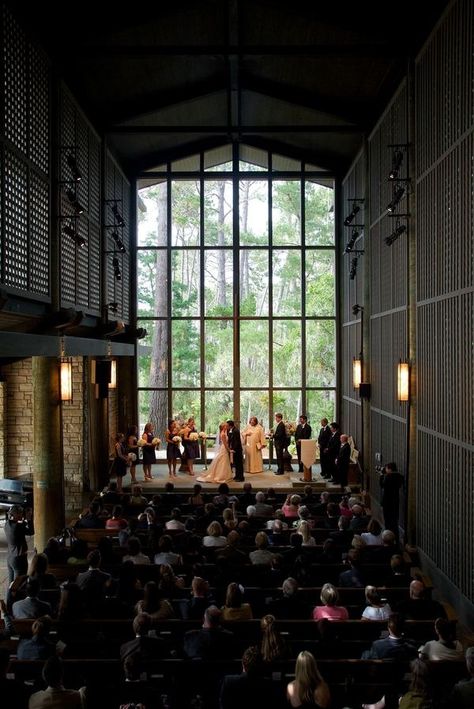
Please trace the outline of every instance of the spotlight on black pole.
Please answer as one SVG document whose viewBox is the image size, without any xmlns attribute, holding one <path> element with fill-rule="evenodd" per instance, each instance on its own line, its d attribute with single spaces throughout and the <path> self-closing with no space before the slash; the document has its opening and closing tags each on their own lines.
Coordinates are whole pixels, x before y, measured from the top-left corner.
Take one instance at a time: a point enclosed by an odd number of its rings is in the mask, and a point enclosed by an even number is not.
<svg viewBox="0 0 474 709">
<path fill-rule="evenodd" d="M 385 241 L 386 245 L 391 246 L 402 234 L 406 232 L 407 228 L 405 224 L 398 224 L 392 234 L 391 234 L 385 238 Z"/>
<path fill-rule="evenodd" d="M 76 158 L 69 152 L 66 157 L 66 162 L 71 172 L 73 180 L 77 182 L 81 181 L 82 175 L 77 165 Z"/>
<path fill-rule="evenodd" d="M 71 225 L 65 225 L 62 229 L 63 234 L 70 238 L 81 248 L 85 246 L 86 242 L 84 238 L 76 232 L 75 228 Z"/>
<path fill-rule="evenodd" d="M 361 234 L 361 232 L 357 230 L 354 230 L 351 235 L 350 239 L 347 243 L 344 250 L 344 254 L 346 254 L 352 252 L 357 241 Z"/>
<path fill-rule="evenodd" d="M 352 210 L 349 214 L 344 220 L 344 225 L 346 226 L 350 226 L 350 225 L 354 220 L 356 216 L 359 212 L 360 211 L 360 207 L 358 204 L 354 204 Z"/>
<path fill-rule="evenodd" d="M 387 206 L 387 210 L 389 213 L 393 213 L 404 195 L 406 190 L 402 185 L 398 185 L 395 190 L 393 194 L 391 202 Z"/>
<path fill-rule="evenodd" d="M 351 261 L 351 266 L 349 274 L 350 280 L 354 280 L 356 276 L 357 272 L 358 258 L 356 255 Z"/>
<path fill-rule="evenodd" d="M 125 222 L 118 208 L 116 203 L 114 203 L 111 208 L 113 214 L 116 222 L 116 225 L 121 227 L 125 226 Z"/>
<path fill-rule="evenodd" d="M 113 257 L 113 264 L 114 276 L 117 281 L 121 281 L 122 277 L 121 270 L 120 271 L 119 261 L 117 257 Z"/>
<path fill-rule="evenodd" d="M 392 160 L 392 166 L 391 170 L 389 174 L 389 180 L 396 180 L 399 176 L 400 169 L 404 158 L 404 154 L 402 150 L 398 150 L 394 152 Z"/>
</svg>

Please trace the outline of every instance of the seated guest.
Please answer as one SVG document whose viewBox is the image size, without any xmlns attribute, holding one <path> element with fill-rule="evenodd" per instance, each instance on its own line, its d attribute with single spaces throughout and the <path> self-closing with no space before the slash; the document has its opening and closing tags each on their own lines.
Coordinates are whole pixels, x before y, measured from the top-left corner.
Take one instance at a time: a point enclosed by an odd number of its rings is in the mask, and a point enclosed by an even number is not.
<svg viewBox="0 0 474 709">
<path fill-rule="evenodd" d="M 175 575 L 173 568 L 168 564 L 162 564 L 160 567 L 160 576 L 158 582 L 158 587 L 165 598 L 181 598 L 183 595 L 183 591 L 185 584 L 185 579 Z"/>
<path fill-rule="evenodd" d="M 129 561 L 135 564 L 143 565 L 150 564 L 150 558 L 146 555 L 141 552 L 141 544 L 140 540 L 136 537 L 131 537 L 128 541 L 127 548 L 128 554 L 123 557 L 122 561 L 125 563 Z"/>
<path fill-rule="evenodd" d="M 153 620 L 147 613 L 140 613 L 133 619 L 133 631 L 135 635 L 134 639 L 122 644 L 120 648 L 120 658 L 122 662 L 128 657 L 132 655 L 142 661 L 152 660 L 163 657 L 166 653 L 166 646 L 164 640 L 161 638 L 150 636 L 148 632 L 152 630 Z"/>
<path fill-rule="evenodd" d="M 459 709 L 471 709 L 474 705 L 474 646 L 468 648 L 466 651 L 466 664 L 467 670 L 470 676 L 470 679 L 459 681 L 454 687 L 450 696 L 450 706 Z"/>
<path fill-rule="evenodd" d="M 250 552 L 249 557 L 252 564 L 262 564 L 271 565 L 273 556 L 273 553 L 268 550 L 268 538 L 266 532 L 261 531 L 256 534 L 255 540 L 255 544 L 257 548 L 255 551 Z"/>
<path fill-rule="evenodd" d="M 408 588 L 412 579 L 408 565 L 400 554 L 393 554 L 390 560 L 390 571 L 387 576 L 386 583 L 386 587 Z"/>
<path fill-rule="evenodd" d="M 123 509 L 121 505 L 115 505 L 113 508 L 111 518 L 107 519 L 105 524 L 105 528 L 109 530 L 118 530 L 124 529 L 128 526 L 128 522 L 123 516 Z"/>
<path fill-rule="evenodd" d="M 350 522 L 349 528 L 354 532 L 359 533 L 366 530 L 369 522 L 370 518 L 366 516 L 363 506 L 359 504 L 354 504 L 352 507 L 352 518 Z"/>
<path fill-rule="evenodd" d="M 361 535 L 355 533 L 351 541 L 351 549 L 358 551 L 360 557 L 361 563 L 367 563 L 369 560 L 369 554 L 366 544 Z"/>
<path fill-rule="evenodd" d="M 204 498 L 202 494 L 202 484 L 196 483 L 193 487 L 193 492 L 191 496 L 187 499 L 187 504 L 196 507 L 202 507 L 204 504 Z"/>
<path fill-rule="evenodd" d="M 367 531 L 361 533 L 361 537 L 364 541 L 366 545 L 382 545 L 382 528 L 380 524 L 376 519 L 372 518 L 369 523 L 367 527 Z"/>
<path fill-rule="evenodd" d="M 269 518 L 273 516 L 273 507 L 266 503 L 265 499 L 266 500 L 264 492 L 260 491 L 256 493 L 255 499 L 255 503 L 256 515 L 259 517 Z"/>
<path fill-rule="evenodd" d="M 181 519 L 181 510 L 176 507 L 171 510 L 171 519 L 167 521 L 165 526 L 167 530 L 179 530 L 184 531 L 185 525 Z"/>
<path fill-rule="evenodd" d="M 238 584 L 234 582 L 228 585 L 226 594 L 225 605 L 221 608 L 223 621 L 245 620 L 249 620 L 253 618 L 252 609 L 249 603 L 243 603 L 243 588 Z"/>
<path fill-rule="evenodd" d="M 50 633 L 52 620 L 50 616 L 42 616 L 34 621 L 32 625 L 32 638 L 23 638 L 19 641 L 17 649 L 17 656 L 19 660 L 40 660 L 44 661 L 56 654 L 56 645 L 50 639 L 49 635 Z"/>
<path fill-rule="evenodd" d="M 165 598 L 155 581 L 150 581 L 145 584 L 144 591 L 144 596 L 142 600 L 138 601 L 135 607 L 135 614 L 147 613 L 153 621 L 174 618 L 175 614 L 172 606 L 169 601 Z"/>
<path fill-rule="evenodd" d="M 288 530 L 289 526 L 285 519 L 282 509 L 277 509 L 274 513 L 274 518 L 267 521 L 266 526 L 267 530 L 272 530 L 275 522 L 277 521 L 281 522 L 281 526 L 282 530 Z"/>
<path fill-rule="evenodd" d="M 353 532 L 349 529 L 350 519 L 349 517 L 340 515 L 338 519 L 337 525 L 337 529 L 333 530 L 329 532 L 329 537 L 334 540 L 337 545 L 344 548 L 349 548 L 351 542 L 353 537 Z"/>
<path fill-rule="evenodd" d="M 386 529 L 382 533 L 382 546 L 374 548 L 370 553 L 372 563 L 385 563 L 389 564 L 392 556 L 399 551 L 396 536 L 391 530 Z"/>
<path fill-rule="evenodd" d="M 251 531 L 255 532 L 255 530 L 261 529 L 265 524 L 263 519 L 257 516 L 257 511 L 255 505 L 249 505 L 246 509 L 247 520 L 245 520 Z M 243 524 L 243 520 L 239 525 Z"/>
<path fill-rule="evenodd" d="M 330 502 L 330 494 L 326 491 L 322 491 L 319 497 L 319 502 L 317 499 L 315 504 L 313 504 L 313 514 L 317 517 L 325 517 L 327 513 L 327 507 Z"/>
<path fill-rule="evenodd" d="M 344 516 L 349 518 L 349 521 L 352 517 L 352 510 L 349 504 L 349 501 L 347 495 L 343 495 L 339 504 L 339 512 L 340 516 Z"/>
<path fill-rule="evenodd" d="M 393 613 L 389 616 L 388 623 L 388 629 L 389 633 L 388 637 L 374 641 L 370 649 L 363 652 L 362 659 L 384 659 L 407 660 L 414 659 L 418 653 L 414 642 L 404 637 L 403 633 L 404 625 L 401 614 Z"/>
<path fill-rule="evenodd" d="M 222 514 L 223 522 L 223 534 L 227 535 L 231 531 L 236 529 L 238 525 L 238 519 L 236 513 L 235 506 L 234 502 L 232 508 L 228 508 L 224 509 Z"/>
<path fill-rule="evenodd" d="M 190 630 L 185 633 L 183 645 L 185 655 L 190 658 L 199 658 L 205 660 L 229 659 L 234 657 L 235 647 L 234 634 L 221 626 L 221 612 L 215 605 L 211 605 L 204 611 L 204 620 L 202 629 L 198 630 Z"/>
<path fill-rule="evenodd" d="M 0 695 L 2 702 L 2 706 L 13 709 L 27 709 L 28 705 L 28 699 L 29 693 L 24 683 L 14 679 L 7 678 L 7 674 L 9 669 L 10 659 L 10 655 L 8 647 L 0 646 Z"/>
<path fill-rule="evenodd" d="M 301 500 L 301 504 L 311 509 L 318 504 L 318 498 L 314 493 L 311 485 L 306 485 L 304 488 L 304 495 Z M 321 493 L 320 501 L 323 502 L 322 495 L 325 494 L 329 498 L 328 493 Z"/>
<path fill-rule="evenodd" d="M 148 505 L 148 499 L 142 495 L 142 489 L 140 485 L 133 485 L 132 490 L 129 501 L 129 505 L 133 507 L 144 507 Z"/>
<path fill-rule="evenodd" d="M 114 481 L 110 481 L 108 485 L 100 494 L 101 500 L 104 505 L 117 505 L 121 504 L 122 500 L 122 494 L 117 491 L 117 483 Z"/>
<path fill-rule="evenodd" d="M 298 512 L 299 506 L 301 502 L 301 496 L 294 494 L 288 494 L 284 504 L 283 503 L 282 510 L 284 515 L 286 519 L 294 519 L 298 518 Z"/>
<path fill-rule="evenodd" d="M 272 520 L 273 524 L 271 530 L 267 530 L 267 534 L 269 541 L 272 546 L 284 546 L 287 542 L 287 537 L 283 529 L 283 525 L 280 519 Z"/>
<path fill-rule="evenodd" d="M 66 562 L 67 553 L 65 548 L 63 544 L 58 541 L 55 537 L 50 537 L 47 542 L 45 547 L 43 553 L 47 558 L 49 564 L 60 564 Z"/>
<path fill-rule="evenodd" d="M 255 496 L 252 491 L 252 484 L 249 482 L 245 482 L 243 486 L 243 493 L 239 496 L 238 500 L 239 510 L 245 510 L 250 505 L 254 505 L 255 501 Z"/>
<path fill-rule="evenodd" d="M 76 583 L 68 581 L 61 585 L 61 592 L 57 615 L 59 621 L 80 620 L 84 615 L 85 610 L 84 605 L 84 601 L 81 590 Z"/>
<path fill-rule="evenodd" d="M 110 585 L 111 578 L 110 574 L 104 572 L 100 569 L 101 561 L 101 557 L 100 553 L 97 549 L 89 553 L 87 560 L 89 567 L 87 571 L 78 574 L 76 581 L 77 585 L 85 595 L 86 605 L 88 600 L 94 601 L 104 597 L 106 586 Z"/>
<path fill-rule="evenodd" d="M 213 498 L 213 502 L 216 507 L 223 509 L 230 506 L 231 500 L 230 495 L 230 491 L 227 483 L 221 483 L 218 488 L 218 494 Z"/>
<path fill-rule="evenodd" d="M 348 611 L 345 607 L 337 605 L 339 599 L 338 590 L 331 584 L 327 583 L 323 585 L 321 590 L 320 599 L 323 604 L 322 606 L 317 606 L 314 608 L 312 617 L 315 620 L 327 619 L 332 620 L 347 620 L 349 617 Z"/>
<path fill-rule="evenodd" d="M 224 561 L 230 565 L 241 565 L 246 564 L 248 560 L 246 554 L 238 548 L 240 541 L 240 534 L 235 530 L 231 530 L 227 536 L 226 541 L 226 546 L 218 549 L 215 556 L 216 560 Z"/>
<path fill-rule="evenodd" d="M 38 580 L 41 589 L 51 589 L 57 586 L 55 575 L 48 573 L 48 565 L 49 561 L 47 555 L 43 553 L 41 554 L 35 553 L 30 562 L 28 569 L 28 578 Z"/>
<path fill-rule="evenodd" d="M 154 557 L 154 563 L 158 565 L 162 564 L 177 565 L 182 565 L 182 557 L 173 551 L 173 542 L 170 536 L 165 534 L 159 539 L 158 546 L 158 553 Z"/>
<path fill-rule="evenodd" d="M 406 619 L 417 620 L 427 620 L 439 618 L 446 618 L 446 613 L 444 607 L 438 602 L 426 596 L 426 589 L 424 583 L 419 580 L 414 580 L 410 583 L 409 592 L 409 599 L 404 600 L 399 602 L 396 608 L 397 612 L 403 614 Z"/>
<path fill-rule="evenodd" d="M 126 546 L 130 537 L 135 536 L 138 526 L 138 521 L 135 517 L 131 517 L 133 518 L 128 519 L 127 526 L 126 528 L 119 530 L 118 534 L 119 544 L 122 548 Z"/>
<path fill-rule="evenodd" d="M 350 549 L 347 555 L 346 561 L 350 566 L 349 570 L 342 572 L 339 576 L 338 585 L 342 587 L 356 587 L 361 588 L 365 587 L 365 576 L 361 568 L 361 563 L 359 551 L 352 549 Z"/>
<path fill-rule="evenodd" d="M 197 532 L 204 532 L 212 521 L 216 520 L 218 518 L 219 514 L 218 508 L 212 503 L 206 503 L 204 506 L 204 511 L 197 518 Z"/>
<path fill-rule="evenodd" d="M 220 693 L 219 709 L 259 709 L 267 704 L 274 707 L 276 698 L 272 696 L 274 692 L 274 686 L 271 680 L 263 676 L 263 659 L 257 647 L 249 647 L 244 652 L 242 658 L 242 673 L 238 675 L 226 675 L 223 680 Z"/>
<path fill-rule="evenodd" d="M 191 599 L 180 601 L 180 606 L 182 615 L 185 620 L 197 620 L 202 618 L 206 609 L 215 602 L 210 594 L 208 581 L 200 577 L 193 577 L 191 585 Z"/>
<path fill-rule="evenodd" d="M 462 660 L 464 655 L 462 646 L 455 636 L 455 624 L 443 618 L 437 618 L 435 622 L 435 632 L 437 636 L 437 640 L 432 640 L 427 642 L 419 648 L 420 656 L 424 659 L 430 661 L 457 661 Z"/>
<path fill-rule="evenodd" d="M 278 660 L 285 659 L 288 655 L 288 648 L 286 643 L 281 635 L 275 628 L 275 616 L 268 614 L 262 617 L 260 624 L 260 628 L 262 632 L 262 637 L 260 651 L 264 662 L 270 664 Z"/>
<path fill-rule="evenodd" d="M 299 653 L 296 661 L 295 670 L 295 679 L 287 685 L 287 698 L 291 707 L 318 707 L 322 709 L 329 707 L 331 700 L 329 688 L 319 672 L 315 658 L 310 652 L 304 651 Z"/>
<path fill-rule="evenodd" d="M 327 538 L 323 543 L 322 553 L 317 558 L 318 563 L 330 564 L 341 563 L 341 551 L 338 547 L 335 542 L 332 538 Z"/>
<path fill-rule="evenodd" d="M 327 504 L 326 512 L 326 516 L 322 524 L 324 528 L 332 530 L 336 530 L 338 526 L 339 514 L 339 509 L 336 503 L 331 502 Z"/>
<path fill-rule="evenodd" d="M 67 709 L 80 709 L 84 706 L 85 688 L 83 687 L 79 690 L 65 689 L 63 685 L 63 676 L 62 663 L 60 659 L 56 657 L 50 657 L 45 663 L 42 674 L 44 681 L 47 686 L 45 690 L 39 691 L 31 695 L 29 702 L 29 709 L 48 709 L 51 707 L 67 707 Z"/>
<path fill-rule="evenodd" d="M 411 671 L 411 680 L 408 691 L 398 699 L 398 707 L 404 709 L 432 709 L 433 705 L 432 694 L 430 690 L 429 669 L 427 663 L 417 658 L 410 663 Z M 363 709 L 381 709 L 392 704 L 395 698 L 383 696 L 380 700 L 372 704 L 362 704 Z"/>
<path fill-rule="evenodd" d="M 374 586 L 368 585 L 365 589 L 365 597 L 367 605 L 362 614 L 362 620 L 387 620 L 392 612 L 390 606 L 385 599 L 382 599 L 378 589 Z"/>
<path fill-rule="evenodd" d="M 225 547 L 227 543 L 226 537 L 222 534 L 222 527 L 218 521 L 212 521 L 207 530 L 207 535 L 203 539 L 202 543 L 204 547 Z"/>
<path fill-rule="evenodd" d="M 37 579 L 29 579 L 26 585 L 26 598 L 15 602 L 12 607 L 12 614 L 15 619 L 19 619 L 38 618 L 47 615 L 51 616 L 52 613 L 50 604 L 44 601 L 39 600 L 38 596 L 40 589 L 39 583 Z"/>
<path fill-rule="evenodd" d="M 84 529 L 82 528 L 95 529 L 103 529 L 105 525 L 105 521 L 103 517 L 100 516 L 101 511 L 101 507 L 99 503 L 95 501 L 91 503 L 86 513 L 80 516 L 78 520 L 75 525 L 75 528 Z"/>
<path fill-rule="evenodd" d="M 70 549 L 70 553 L 67 559 L 67 564 L 74 565 L 85 565 L 87 562 L 88 548 L 87 543 L 83 540 L 79 539 L 75 539 L 72 543 Z"/>
<path fill-rule="evenodd" d="M 298 582 L 293 578 L 289 577 L 282 583 L 282 594 L 279 598 L 271 599 L 267 599 L 267 605 L 269 613 L 273 615 L 278 619 L 286 619 L 290 620 L 297 619 L 306 619 L 310 617 L 310 611 L 308 605 L 298 597 Z"/>
</svg>

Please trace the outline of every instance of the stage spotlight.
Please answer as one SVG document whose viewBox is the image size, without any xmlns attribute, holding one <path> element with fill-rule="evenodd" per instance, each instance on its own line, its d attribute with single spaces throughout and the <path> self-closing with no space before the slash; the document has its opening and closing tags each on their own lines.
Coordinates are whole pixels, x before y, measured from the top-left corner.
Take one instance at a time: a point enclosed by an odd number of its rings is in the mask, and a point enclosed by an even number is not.
<svg viewBox="0 0 474 709">
<path fill-rule="evenodd" d="M 121 281 L 122 277 L 120 268 L 118 258 L 114 257 L 113 262 L 114 276 L 117 281 Z"/>
<path fill-rule="evenodd" d="M 345 255 L 346 254 L 352 252 L 353 249 L 358 238 L 360 237 L 361 233 L 360 231 L 354 230 L 352 233 L 350 240 L 348 241 L 344 250 Z"/>
<path fill-rule="evenodd" d="M 84 247 L 86 243 L 85 239 L 77 233 L 74 227 L 70 225 L 65 225 L 62 229 L 63 234 L 69 237 L 80 247 Z"/>
<path fill-rule="evenodd" d="M 364 307 L 359 305 L 360 304 L 354 304 L 352 307 L 352 311 L 354 316 L 357 316 L 359 313 L 360 312 L 364 310 Z"/>
<path fill-rule="evenodd" d="M 125 226 L 125 222 L 123 218 L 118 209 L 117 204 L 114 203 L 111 208 L 117 225 L 121 227 Z"/>
<path fill-rule="evenodd" d="M 348 216 L 344 219 L 344 225 L 349 227 L 360 210 L 360 206 L 356 204 L 355 204 L 352 209 L 352 210 Z"/>
<path fill-rule="evenodd" d="M 69 188 L 67 189 L 66 190 L 66 195 L 68 199 L 73 207 L 76 215 L 80 215 L 84 212 L 84 208 L 82 206 L 78 201 L 74 191 L 70 188 Z"/>
<path fill-rule="evenodd" d="M 399 185 L 395 190 L 393 194 L 392 200 L 387 206 L 387 212 L 393 213 L 399 203 L 403 197 L 405 193 L 405 187 Z"/>
<path fill-rule="evenodd" d="M 395 180 L 399 177 L 399 173 L 403 160 L 405 154 L 401 151 L 397 151 L 393 154 L 392 163 L 392 168 L 389 174 L 389 180 Z"/>
<path fill-rule="evenodd" d="M 66 157 L 66 161 L 71 171 L 72 177 L 75 182 L 79 182 L 82 178 L 82 176 L 77 164 L 75 157 L 69 153 Z"/>
<path fill-rule="evenodd" d="M 407 227 L 403 224 L 399 224 L 395 229 L 390 235 L 385 238 L 385 241 L 386 245 L 391 246 L 402 234 L 406 232 Z"/>
<path fill-rule="evenodd" d="M 145 328 L 139 327 L 141 328 L 137 328 L 136 333 L 136 338 L 138 339 L 142 339 L 147 336 L 147 331 Z"/>
<path fill-rule="evenodd" d="M 111 312 L 116 313 L 117 313 L 119 305 L 118 302 L 111 302 L 107 304 L 107 308 L 111 310 Z"/>
<path fill-rule="evenodd" d="M 357 272 L 358 258 L 357 256 L 353 258 L 351 262 L 351 266 L 349 274 L 350 279 L 353 280 L 355 279 Z"/>
</svg>

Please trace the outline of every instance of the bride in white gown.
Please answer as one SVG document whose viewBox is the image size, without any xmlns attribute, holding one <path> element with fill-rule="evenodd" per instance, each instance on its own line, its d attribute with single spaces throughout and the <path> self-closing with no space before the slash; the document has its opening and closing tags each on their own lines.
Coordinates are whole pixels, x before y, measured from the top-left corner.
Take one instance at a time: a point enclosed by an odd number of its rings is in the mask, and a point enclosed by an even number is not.
<svg viewBox="0 0 474 709">
<path fill-rule="evenodd" d="M 197 477 L 196 480 L 200 482 L 213 482 L 218 483 L 225 482 L 232 478 L 232 474 L 227 436 L 228 426 L 225 422 L 219 425 L 219 431 L 220 445 L 217 453 L 210 465 L 207 474 Z"/>
</svg>

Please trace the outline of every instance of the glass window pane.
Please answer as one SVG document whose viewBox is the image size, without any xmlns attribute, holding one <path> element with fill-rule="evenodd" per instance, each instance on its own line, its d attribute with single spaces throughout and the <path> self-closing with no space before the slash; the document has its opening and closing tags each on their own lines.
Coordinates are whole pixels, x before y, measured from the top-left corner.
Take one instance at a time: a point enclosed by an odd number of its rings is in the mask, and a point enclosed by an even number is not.
<svg viewBox="0 0 474 709">
<path fill-rule="evenodd" d="M 148 334 L 137 342 L 138 365 L 139 369 L 138 381 L 139 387 L 166 387 L 168 382 L 168 363 L 167 359 L 168 355 L 168 325 L 166 320 L 157 320 L 155 321 L 138 321 L 138 327 L 144 327 Z"/>
<path fill-rule="evenodd" d="M 245 172 L 250 172 L 248 171 L 257 172 L 266 171 L 267 169 L 268 168 L 264 167 L 243 160 L 239 160 L 239 170 Z"/>
<path fill-rule="evenodd" d="M 301 315 L 301 251 L 293 249 L 291 250 L 274 250 L 272 255 L 273 267 L 273 311 L 274 315 Z"/>
<path fill-rule="evenodd" d="M 204 184 L 204 244 L 223 246 L 232 244 L 232 227 L 233 223 L 232 206 L 233 201 L 232 182 L 220 180 L 221 181 L 206 181 Z"/>
<path fill-rule="evenodd" d="M 171 254 L 172 294 L 172 315 L 176 317 L 183 316 L 191 316 L 199 314 L 199 297 L 200 255 L 198 250 L 190 249 L 184 250 L 172 250 Z"/>
<path fill-rule="evenodd" d="M 167 184 L 166 181 L 143 189 L 138 192 L 138 213 L 137 236 L 138 246 L 167 246 Z"/>
<path fill-rule="evenodd" d="M 219 424 L 222 422 L 233 418 L 233 401 L 234 399 L 232 391 L 205 391 L 205 431 L 212 436 L 218 436 Z"/>
<path fill-rule="evenodd" d="M 253 182 L 248 180 L 241 180 L 239 188 L 240 211 L 239 215 L 240 233 L 240 243 L 248 245 L 264 245 L 268 244 L 268 183 L 264 181 Z"/>
<path fill-rule="evenodd" d="M 204 251 L 204 276 L 205 310 L 206 315 L 214 317 L 226 316 L 231 317 L 233 310 L 233 268 L 232 251 L 223 249 L 214 251 Z"/>
<path fill-rule="evenodd" d="M 299 417 L 302 412 L 302 397 L 301 390 L 297 390 L 293 391 L 273 391 L 273 410 L 274 414 L 278 412 L 283 414 L 283 420 L 298 424 Z M 275 428 L 276 423 L 274 420 L 271 428 Z"/>
<path fill-rule="evenodd" d="M 195 246 L 199 245 L 200 239 L 200 186 L 198 181 L 173 181 L 171 191 L 172 236 L 172 246 Z"/>
<path fill-rule="evenodd" d="M 268 386 L 269 382 L 268 371 L 268 361 L 269 357 L 268 344 L 268 330 L 269 326 L 267 320 L 259 320 L 255 321 L 242 321 L 240 324 L 240 353 L 241 387 L 263 387 Z"/>
<path fill-rule="evenodd" d="M 334 250 L 306 250 L 305 254 L 306 258 L 305 271 L 306 269 L 306 285 L 305 289 L 306 299 L 306 314 L 309 316 L 335 316 L 335 254 Z"/>
<path fill-rule="evenodd" d="M 201 401 L 200 390 L 192 391 L 184 391 L 174 390 L 172 393 L 172 418 L 180 420 L 184 422 L 190 417 L 194 417 L 197 429 L 201 431 Z"/>
<path fill-rule="evenodd" d="M 273 323 L 272 342 L 273 350 L 273 387 L 280 387 L 301 386 L 301 321 L 285 321 L 275 320 Z"/>
<path fill-rule="evenodd" d="M 308 390 L 306 394 L 307 404 L 307 409 L 306 414 L 312 427 L 312 436 L 317 437 L 319 430 L 321 418 L 327 418 L 330 422 L 334 420 L 335 414 L 335 402 L 336 394 L 334 390 L 322 390 L 314 391 Z"/>
<path fill-rule="evenodd" d="M 321 246 L 330 245 L 334 245 L 334 190 L 315 183 L 308 180 L 305 184 L 305 243 L 308 245 L 316 245 Z"/>
<path fill-rule="evenodd" d="M 137 299 L 138 317 L 142 316 L 147 317 L 166 317 L 168 313 L 167 286 L 167 253 L 165 249 L 151 250 L 138 249 L 137 254 Z"/>
<path fill-rule="evenodd" d="M 267 432 L 269 428 L 269 397 L 268 392 L 258 391 L 241 391 L 240 398 L 241 405 L 240 410 L 240 426 L 241 430 L 244 429 L 252 416 L 256 416 L 259 422 Z"/>
<path fill-rule="evenodd" d="M 205 321 L 205 352 L 204 356 L 205 366 L 205 387 L 233 387 L 233 323 L 229 320 L 223 320 L 221 321 Z"/>
<path fill-rule="evenodd" d="M 316 387 L 336 386 L 336 351 L 335 320 L 322 320 L 320 321 L 307 321 L 306 326 L 306 352 L 307 386 Z"/>
<path fill-rule="evenodd" d="M 241 249 L 240 254 L 240 312 L 241 316 L 268 316 L 268 252 L 264 250 Z"/>
<path fill-rule="evenodd" d="M 172 386 L 196 387 L 200 387 L 200 325 L 199 321 L 184 320 L 172 321 Z"/>
<path fill-rule="evenodd" d="M 301 245 L 301 185 L 300 181 L 274 181 L 272 185 L 272 225 L 273 243 L 276 245 Z"/>
</svg>

